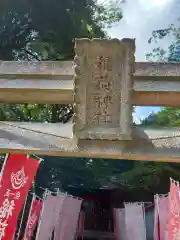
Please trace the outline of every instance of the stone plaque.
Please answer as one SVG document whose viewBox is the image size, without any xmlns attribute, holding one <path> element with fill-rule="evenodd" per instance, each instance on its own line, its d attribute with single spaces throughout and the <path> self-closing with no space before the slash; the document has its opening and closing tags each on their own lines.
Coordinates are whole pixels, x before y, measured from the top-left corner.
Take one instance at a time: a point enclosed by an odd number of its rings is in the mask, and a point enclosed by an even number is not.
<svg viewBox="0 0 180 240">
<path fill-rule="evenodd" d="M 130 39 L 117 40 L 117 39 L 110 40 L 98 39 L 88 40 L 90 39 L 81 39 L 76 40 L 75 51 L 76 54 L 75 59 L 75 90 L 74 94 L 75 98 L 74 134 L 80 139 L 98 139 L 121 140 L 131 140 L 132 113 L 132 102 L 131 100 L 133 88 L 132 75 L 134 71 L 134 63 L 135 41 Z"/>
</svg>

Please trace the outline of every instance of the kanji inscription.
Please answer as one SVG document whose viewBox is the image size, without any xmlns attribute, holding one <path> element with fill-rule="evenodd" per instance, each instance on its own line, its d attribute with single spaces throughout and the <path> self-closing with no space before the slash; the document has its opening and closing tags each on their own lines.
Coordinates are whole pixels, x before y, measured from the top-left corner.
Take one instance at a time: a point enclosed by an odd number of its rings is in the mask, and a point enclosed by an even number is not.
<svg viewBox="0 0 180 240">
<path fill-rule="evenodd" d="M 132 79 L 134 60 L 134 53 L 135 45 L 134 40 L 127 39 L 120 41 L 116 39 L 112 40 L 92 39 L 94 40 L 82 39 L 76 41 L 76 45 L 75 49 L 76 53 L 75 61 L 76 65 L 75 70 L 75 100 L 76 104 L 75 109 L 75 113 L 74 132 L 77 137 L 81 139 L 95 139 L 126 140 L 131 139 L 132 109 L 131 101 L 132 89 Z"/>
</svg>

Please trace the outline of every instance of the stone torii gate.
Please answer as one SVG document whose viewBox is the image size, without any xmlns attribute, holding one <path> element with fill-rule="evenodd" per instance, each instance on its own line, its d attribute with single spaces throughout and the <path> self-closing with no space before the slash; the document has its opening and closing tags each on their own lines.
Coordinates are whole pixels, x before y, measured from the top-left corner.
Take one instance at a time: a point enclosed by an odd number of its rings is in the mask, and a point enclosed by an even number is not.
<svg viewBox="0 0 180 240">
<path fill-rule="evenodd" d="M 69 156 L 99 158 L 160 161 L 165 161 L 180 162 L 180 129 L 176 128 L 148 129 L 138 126 L 133 126 L 132 121 L 132 116 L 133 106 L 171 106 L 178 107 L 180 104 L 180 64 L 175 63 L 135 62 L 134 54 L 135 52 L 135 41 L 131 39 L 114 40 L 95 39 L 91 40 L 87 39 L 76 39 L 75 52 L 76 54 L 74 62 L 69 61 L 63 62 L 59 61 L 53 62 L 0 62 L 0 103 L 20 103 L 73 104 L 74 108 L 74 115 L 73 120 L 65 124 L 59 123 L 35 123 L 13 122 L 0 122 L 0 152 L 23 153 L 33 153 L 41 155 Z"/>
</svg>

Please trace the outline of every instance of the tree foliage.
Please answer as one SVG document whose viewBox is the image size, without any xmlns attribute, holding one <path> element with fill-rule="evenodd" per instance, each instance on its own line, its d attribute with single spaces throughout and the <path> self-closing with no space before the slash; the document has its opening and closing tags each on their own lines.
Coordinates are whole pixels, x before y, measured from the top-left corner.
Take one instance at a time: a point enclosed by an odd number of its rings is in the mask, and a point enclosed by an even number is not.
<svg viewBox="0 0 180 240">
<path fill-rule="evenodd" d="M 171 177 L 175 179 L 180 181 L 180 174 L 179 170 L 180 168 L 180 164 L 178 163 L 149 163 L 149 165 L 144 164 L 143 168 L 139 165 L 136 169 L 136 171 L 134 168 L 135 173 L 131 172 L 133 177 L 132 177 L 134 185 L 132 186 L 135 186 L 135 184 L 138 179 L 138 174 L 140 174 L 140 176 L 147 176 L 143 179 L 145 179 L 144 184 L 142 183 L 143 185 L 146 190 L 148 186 L 152 186 L 152 191 L 159 193 L 165 193 L 168 191 L 169 185 L 169 178 Z M 157 113 L 153 113 L 151 114 L 146 118 L 141 121 L 141 126 L 154 128 L 171 127 L 180 127 L 180 108 L 164 107 Z M 154 186 L 156 188 L 153 190 Z"/>
<path fill-rule="evenodd" d="M 152 53 L 147 54 L 147 59 L 150 60 L 160 61 L 167 62 L 180 62 L 180 28 L 172 24 L 172 25 L 165 29 L 161 29 L 153 31 L 151 38 L 149 40 L 150 45 L 153 41 L 157 46 L 157 47 L 153 49 Z M 168 126 L 179 127 L 180 125 L 180 108 L 164 107 L 159 112 L 155 114 L 151 114 L 145 119 L 140 123 L 143 125 L 150 126 Z M 171 41 L 171 44 L 165 49 L 162 48 L 164 47 L 159 46 L 162 40 L 167 37 L 170 37 Z"/>
<path fill-rule="evenodd" d="M 119 21 L 122 16 L 120 7 L 115 1 L 105 4 L 98 4 L 96 0 L 68 0 L 64 1 L 60 0 L 37 0 L 19 0 L 15 1 L 9 0 L 2 0 L 0 3 L 0 55 L 2 60 L 32 60 L 36 61 L 43 60 L 72 60 L 74 55 L 73 48 L 73 39 L 78 38 L 86 37 L 90 38 L 95 37 L 108 37 L 105 29 L 115 22 Z M 133 162 L 114 162 L 101 159 L 66 158 L 58 157 L 51 157 L 43 156 L 44 160 L 41 164 L 37 176 L 36 186 L 46 187 L 52 189 L 57 188 L 67 189 L 68 186 L 72 185 L 76 187 L 95 188 L 105 187 L 114 182 L 118 176 L 122 171 L 126 171 L 133 166 Z M 73 113 L 73 109 L 71 105 L 65 105 L 27 104 L 27 103 L 15 105 L 0 103 L 0 120 L 19 121 L 54 122 L 67 122 Z"/>
<path fill-rule="evenodd" d="M 180 127 L 180 110 L 179 108 L 167 107 L 163 107 L 159 112 L 155 114 L 153 113 L 151 114 L 146 118 L 141 121 L 141 125 L 150 126 L 160 127 L 161 126 L 165 126 Z"/>
<path fill-rule="evenodd" d="M 0 38 L 1 40 L 0 55 L 3 60 L 22 59 L 33 60 L 63 60 L 72 59 L 73 55 L 73 47 L 72 40 L 75 38 L 89 37 L 87 38 L 98 37 L 103 37 L 106 35 L 104 28 L 121 18 L 121 11 L 116 4 L 116 11 L 114 10 L 115 6 L 113 2 L 107 6 L 98 4 L 96 0 L 77 0 L 79 1 L 69 0 L 65 1 L 59 0 L 51 0 L 53 1 L 43 0 L 36 1 L 20 0 L 15 1 L 9 0 L 2 0 L 0 4 Z"/>
<path fill-rule="evenodd" d="M 122 173 L 128 171 L 134 167 L 134 161 L 117 161 L 110 159 L 92 159 L 86 158 L 64 157 L 56 157 L 42 156 L 44 160 L 41 164 L 36 180 L 37 187 L 43 183 L 43 186 L 51 189 L 58 188 L 68 191 L 70 187 L 76 188 L 91 189 L 108 188 L 112 188 L 120 186 L 123 187 L 123 182 L 116 181 Z M 46 172 L 47 174 L 43 174 Z"/>
<path fill-rule="evenodd" d="M 152 32 L 152 36 L 149 39 L 149 44 L 155 44 L 156 46 L 150 54 L 149 52 L 146 56 L 148 60 L 158 61 L 169 62 L 179 62 L 180 60 L 180 28 L 175 26 L 174 24 L 171 24 L 168 28 L 155 30 Z M 171 42 L 169 46 L 167 46 L 164 50 L 163 44 L 162 46 L 163 41 L 166 37 L 167 38 L 171 39 Z"/>
<path fill-rule="evenodd" d="M 125 178 L 129 179 L 132 184 L 132 188 L 137 188 L 137 186 L 142 188 L 148 192 L 148 188 L 152 193 L 167 193 L 169 186 L 169 177 L 172 177 L 180 181 L 179 167 L 180 168 L 179 164 L 165 163 L 154 163 L 152 162 L 148 163 L 138 162 L 133 170 L 128 173 L 125 173 Z M 147 53 L 147 59 L 151 61 L 176 62 L 180 62 L 180 29 L 174 25 L 170 25 L 168 28 L 155 30 L 152 33 L 152 35 L 149 40 L 149 44 L 155 44 L 156 46 L 151 53 Z M 146 118 L 141 121 L 141 125 L 148 127 L 180 127 L 180 108 L 164 107 L 157 113 L 152 113 Z M 170 45 L 164 48 L 162 42 L 168 36 L 171 41 Z"/>
<path fill-rule="evenodd" d="M 96 0 L 80 0 L 76 1 L 72 0 L 63 1 L 55 0 L 50 1 L 46 0 L 33 1 L 25 0 L 19 0 L 15 1 L 9 0 L 2 0 L 0 3 L 0 52 L 1 60 L 32 60 L 36 61 L 43 60 L 72 60 L 74 55 L 73 48 L 73 39 L 87 37 L 87 38 L 98 37 L 103 37 L 107 36 L 104 28 L 117 21 L 122 17 L 120 7 L 113 1 L 107 5 L 98 4 Z M 54 104 L 56 105 L 28 104 L 17 105 L 7 104 L 1 104 L 0 109 L 0 118 L 3 120 L 11 120 L 51 122 L 66 122 L 72 117 L 73 111 L 72 105 Z"/>
</svg>

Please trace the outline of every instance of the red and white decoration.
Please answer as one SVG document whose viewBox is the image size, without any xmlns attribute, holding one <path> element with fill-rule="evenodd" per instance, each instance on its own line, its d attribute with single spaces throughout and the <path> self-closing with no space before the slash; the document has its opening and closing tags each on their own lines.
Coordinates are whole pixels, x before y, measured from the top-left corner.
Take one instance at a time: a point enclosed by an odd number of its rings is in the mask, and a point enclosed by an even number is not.
<svg viewBox="0 0 180 240">
<path fill-rule="evenodd" d="M 36 173 L 39 165 L 39 161 L 35 159 L 30 158 L 25 155 L 20 155 L 10 155 L 6 161 L 4 167 L 2 171 L 0 191 L 0 240 L 8 240 L 12 239 L 15 232 L 19 214 L 20 213 L 26 197 L 34 179 Z"/>
<path fill-rule="evenodd" d="M 30 211 L 28 219 L 26 228 L 24 236 L 24 239 L 22 240 L 31 240 L 32 236 L 38 221 L 38 217 L 39 218 L 42 207 L 42 202 L 41 200 L 37 200 L 33 199 L 32 202 Z"/>
</svg>

